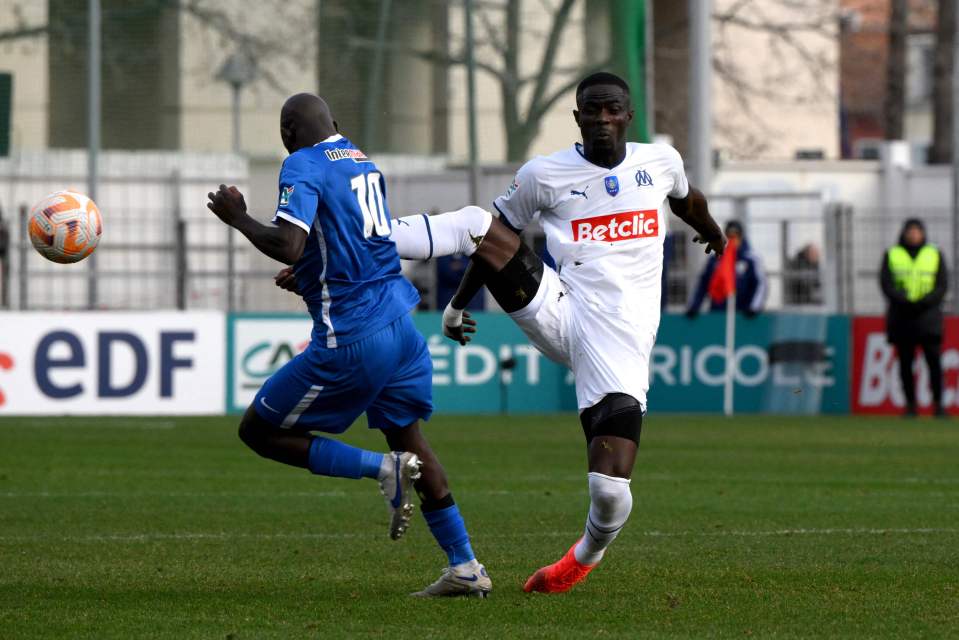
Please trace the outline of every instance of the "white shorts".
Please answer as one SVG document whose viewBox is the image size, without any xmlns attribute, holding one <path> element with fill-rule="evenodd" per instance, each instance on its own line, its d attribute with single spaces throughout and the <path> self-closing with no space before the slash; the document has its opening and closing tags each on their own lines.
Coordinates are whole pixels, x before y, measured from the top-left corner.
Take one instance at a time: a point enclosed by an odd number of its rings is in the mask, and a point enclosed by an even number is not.
<svg viewBox="0 0 959 640">
<path fill-rule="evenodd" d="M 545 267 L 539 289 L 530 304 L 510 315 L 538 350 L 551 360 L 569 367 L 574 374 L 578 408 L 582 411 L 594 405 L 609 393 L 623 393 L 633 396 L 646 410 L 646 396 L 649 385 L 649 364 L 659 322 L 659 309 L 643 318 L 603 311 L 570 292 L 553 269 Z"/>
</svg>

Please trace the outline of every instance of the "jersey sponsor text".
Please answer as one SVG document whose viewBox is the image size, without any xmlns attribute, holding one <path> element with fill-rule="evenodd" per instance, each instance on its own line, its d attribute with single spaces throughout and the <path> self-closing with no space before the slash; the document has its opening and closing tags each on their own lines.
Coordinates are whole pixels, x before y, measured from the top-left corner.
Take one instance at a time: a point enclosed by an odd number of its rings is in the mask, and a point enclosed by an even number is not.
<svg viewBox="0 0 959 640">
<path fill-rule="evenodd" d="M 336 161 L 346 159 L 351 159 L 355 162 L 369 162 L 369 159 L 361 150 L 353 148 L 334 148 L 325 150 L 325 154 L 330 161 Z"/>
<path fill-rule="evenodd" d="M 630 211 L 605 215 L 571 221 L 574 241 L 592 241 L 613 242 L 658 236 L 658 210 L 652 210 Z"/>
</svg>

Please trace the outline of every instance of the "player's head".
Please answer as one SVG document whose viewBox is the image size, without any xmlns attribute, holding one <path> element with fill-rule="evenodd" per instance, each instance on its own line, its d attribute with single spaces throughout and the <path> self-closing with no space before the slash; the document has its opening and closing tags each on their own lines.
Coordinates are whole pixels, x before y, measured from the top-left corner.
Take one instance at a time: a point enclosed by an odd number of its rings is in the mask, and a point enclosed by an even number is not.
<svg viewBox="0 0 959 640">
<path fill-rule="evenodd" d="M 336 133 L 338 129 L 326 102 L 318 96 L 306 92 L 294 95 L 287 99 L 281 110 L 280 123 L 280 130 L 283 143 L 288 152 L 292 153 L 302 148 L 312 146 Z"/>
<path fill-rule="evenodd" d="M 900 238 L 900 244 L 905 246 L 916 247 L 925 243 L 925 230 L 922 221 L 917 218 L 910 218 L 905 221 Z"/>
<path fill-rule="evenodd" d="M 731 220 L 726 224 L 724 232 L 728 239 L 741 239 L 743 236 L 743 226 L 738 220 Z"/>
<path fill-rule="evenodd" d="M 629 87 L 625 80 L 614 74 L 606 72 L 597 72 L 583 79 L 576 88 L 576 109 L 573 113 L 582 135 L 584 146 L 588 149 L 613 149 L 625 144 L 626 131 L 633 118 Z"/>
</svg>

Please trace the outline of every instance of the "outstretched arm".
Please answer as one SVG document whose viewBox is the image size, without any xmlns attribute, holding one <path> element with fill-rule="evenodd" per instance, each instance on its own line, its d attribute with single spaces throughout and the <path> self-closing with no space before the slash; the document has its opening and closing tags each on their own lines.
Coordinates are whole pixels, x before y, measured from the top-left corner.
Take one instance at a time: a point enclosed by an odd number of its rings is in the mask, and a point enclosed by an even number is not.
<svg viewBox="0 0 959 640">
<path fill-rule="evenodd" d="M 721 229 L 709 213 L 707 201 L 703 193 L 695 188 L 690 187 L 687 196 L 683 198 L 668 198 L 671 210 L 682 220 L 696 231 L 698 235 L 694 237 L 693 241 L 706 245 L 706 253 L 715 252 L 718 256 L 723 253 L 726 243 L 726 239 Z"/>
<path fill-rule="evenodd" d="M 243 233 L 257 249 L 269 257 L 285 264 L 292 264 L 299 260 L 304 250 L 307 237 L 306 232 L 296 225 L 279 218 L 277 226 L 263 225 L 248 215 L 244 197 L 235 186 L 227 187 L 222 183 L 216 193 L 207 193 L 210 201 L 207 205 L 210 210 L 214 212 L 221 221 Z"/>
<path fill-rule="evenodd" d="M 469 333 L 475 333 L 476 322 L 469 319 L 469 314 L 463 310 L 484 285 L 490 276 L 496 272 L 495 264 L 501 268 L 515 253 L 517 241 L 521 243 L 519 232 L 508 223 L 503 215 L 490 226 L 485 239 L 485 243 L 482 247 L 483 254 L 478 261 L 475 255 L 467 267 L 457 290 L 443 314 L 443 334 L 463 345 L 470 341 Z"/>
</svg>

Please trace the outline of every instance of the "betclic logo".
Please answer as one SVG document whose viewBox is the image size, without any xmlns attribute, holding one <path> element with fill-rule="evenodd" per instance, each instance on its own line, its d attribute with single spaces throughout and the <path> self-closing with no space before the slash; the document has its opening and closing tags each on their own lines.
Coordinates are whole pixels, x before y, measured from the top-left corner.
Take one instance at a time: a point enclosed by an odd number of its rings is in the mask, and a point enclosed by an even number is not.
<svg viewBox="0 0 959 640">
<path fill-rule="evenodd" d="M 574 241 L 590 241 L 615 242 L 640 238 L 656 237 L 659 233 L 658 218 L 658 210 L 630 211 L 605 215 L 571 221 Z"/>
</svg>

